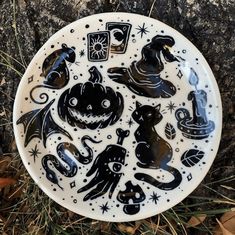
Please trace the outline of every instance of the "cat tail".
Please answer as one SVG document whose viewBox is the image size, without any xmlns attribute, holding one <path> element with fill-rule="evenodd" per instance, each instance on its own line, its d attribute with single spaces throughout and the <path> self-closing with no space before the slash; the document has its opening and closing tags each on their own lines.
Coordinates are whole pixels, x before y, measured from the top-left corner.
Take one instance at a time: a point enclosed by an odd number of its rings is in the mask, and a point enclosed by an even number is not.
<svg viewBox="0 0 235 235">
<path fill-rule="evenodd" d="M 143 173 L 137 173 L 135 174 L 135 178 L 138 180 L 143 181 L 152 185 L 162 190 L 172 190 L 179 186 L 182 180 L 182 176 L 180 172 L 175 168 L 168 166 L 167 165 L 167 169 L 164 169 L 171 173 L 174 177 L 174 179 L 170 182 L 166 182 L 168 183 L 158 181 L 158 180 L 151 176 L 147 174 Z"/>
</svg>

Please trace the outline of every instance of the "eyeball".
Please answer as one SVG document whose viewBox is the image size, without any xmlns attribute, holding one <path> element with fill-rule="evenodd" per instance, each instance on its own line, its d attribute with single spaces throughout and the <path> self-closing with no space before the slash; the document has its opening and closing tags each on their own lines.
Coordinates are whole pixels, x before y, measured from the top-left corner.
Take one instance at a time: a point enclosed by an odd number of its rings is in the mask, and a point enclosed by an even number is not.
<svg viewBox="0 0 235 235">
<path fill-rule="evenodd" d="M 78 101 L 77 98 L 73 97 L 71 99 L 70 97 L 69 104 L 69 105 L 73 107 L 77 105 Z"/>
<path fill-rule="evenodd" d="M 109 100 L 105 99 L 101 102 L 101 106 L 104 108 L 109 108 L 111 104 Z"/>
<path fill-rule="evenodd" d="M 122 164 L 118 162 L 110 162 L 108 165 L 108 166 L 112 172 L 119 173 L 120 172 L 122 168 Z"/>
<path fill-rule="evenodd" d="M 147 117 L 152 117 L 152 113 L 147 113 Z"/>
</svg>

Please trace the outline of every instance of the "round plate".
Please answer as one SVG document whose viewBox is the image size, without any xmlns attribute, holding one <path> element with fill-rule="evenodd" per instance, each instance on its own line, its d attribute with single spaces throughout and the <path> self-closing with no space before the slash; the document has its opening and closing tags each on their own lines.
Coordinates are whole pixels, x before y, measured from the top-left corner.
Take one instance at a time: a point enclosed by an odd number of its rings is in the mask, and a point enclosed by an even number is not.
<svg viewBox="0 0 235 235">
<path fill-rule="evenodd" d="M 58 203 L 72 211 L 91 218 L 107 221 L 128 221 L 142 219 L 167 210 L 181 201 L 195 189 L 205 176 L 216 155 L 221 135 L 222 109 L 219 91 L 213 75 L 207 63 L 201 54 L 186 38 L 170 27 L 156 20 L 135 14 L 123 13 L 106 13 L 91 16 L 81 19 L 65 27 L 50 38 L 34 57 L 22 79 L 17 92 L 14 110 L 14 129 L 18 148 L 23 161 L 32 178 L 46 194 Z"/>
</svg>

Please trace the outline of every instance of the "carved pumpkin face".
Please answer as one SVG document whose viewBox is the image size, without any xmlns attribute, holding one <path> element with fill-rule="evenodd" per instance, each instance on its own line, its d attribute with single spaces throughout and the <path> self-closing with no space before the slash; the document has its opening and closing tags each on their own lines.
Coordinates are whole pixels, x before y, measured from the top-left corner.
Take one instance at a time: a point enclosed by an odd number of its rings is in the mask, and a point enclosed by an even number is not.
<svg viewBox="0 0 235 235">
<path fill-rule="evenodd" d="M 67 89 L 61 96 L 59 100 L 58 107 L 58 112 L 61 119 L 68 122 L 72 126 L 77 126 L 83 129 L 87 128 L 89 129 L 104 128 L 109 125 L 113 125 L 120 117 L 123 111 L 124 103 L 123 98 L 119 92 L 115 92 L 111 87 L 101 85 L 102 78 L 96 67 L 92 67 L 89 71 L 91 75 L 89 81 L 83 84 L 81 83 L 77 84 L 70 89 Z"/>
</svg>

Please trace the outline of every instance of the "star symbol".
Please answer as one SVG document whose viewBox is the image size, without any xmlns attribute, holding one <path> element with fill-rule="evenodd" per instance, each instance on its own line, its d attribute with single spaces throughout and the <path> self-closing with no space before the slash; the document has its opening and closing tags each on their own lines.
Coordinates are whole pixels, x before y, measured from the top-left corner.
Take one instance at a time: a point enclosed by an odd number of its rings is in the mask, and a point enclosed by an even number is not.
<svg viewBox="0 0 235 235">
<path fill-rule="evenodd" d="M 34 157 L 34 163 L 37 156 L 38 157 L 39 154 L 41 154 L 41 151 L 40 153 L 38 147 L 37 149 L 37 145 L 36 143 L 34 150 L 33 148 L 29 151 L 27 152 L 32 153 L 29 155 Z"/>
<path fill-rule="evenodd" d="M 33 74 L 32 76 L 28 78 L 28 84 L 32 82 L 33 80 Z"/>
<path fill-rule="evenodd" d="M 173 110 L 174 111 L 177 106 L 175 104 L 175 102 L 174 104 L 171 100 L 170 102 L 166 107 L 169 111 L 170 109 L 171 115 Z"/>
<path fill-rule="evenodd" d="M 138 28 L 135 28 L 138 30 L 137 34 L 139 34 L 140 32 L 141 38 L 142 38 L 144 34 L 146 34 L 150 31 L 148 31 L 146 26 L 145 28 L 145 23 L 144 22 L 142 27 L 138 25 Z"/>
<path fill-rule="evenodd" d="M 187 177 L 188 181 L 191 181 L 192 177 L 192 176 L 191 172 Z"/>
<path fill-rule="evenodd" d="M 73 182 L 70 182 L 70 187 L 71 189 L 75 187 L 76 185 L 75 181 L 71 181 Z"/>
<path fill-rule="evenodd" d="M 131 127 L 134 123 L 132 119 L 130 118 L 131 119 L 126 122 L 129 126 L 130 129 Z"/>
<path fill-rule="evenodd" d="M 153 201 L 156 205 L 158 203 L 156 202 L 160 200 L 158 199 L 162 196 L 158 196 L 157 193 L 153 192 L 153 193 L 150 198 L 151 201 L 152 199 L 152 203 Z"/>
<path fill-rule="evenodd" d="M 177 74 L 177 75 L 179 78 L 180 80 L 182 78 L 183 74 L 180 69 Z"/>
<path fill-rule="evenodd" d="M 86 56 L 85 55 L 85 50 L 84 49 L 79 52 L 80 57 Z"/>
<path fill-rule="evenodd" d="M 100 206 L 101 210 L 102 210 L 102 214 L 104 214 L 104 212 L 107 212 L 110 208 L 108 206 L 108 202 L 106 202 L 106 203 Z"/>
</svg>

